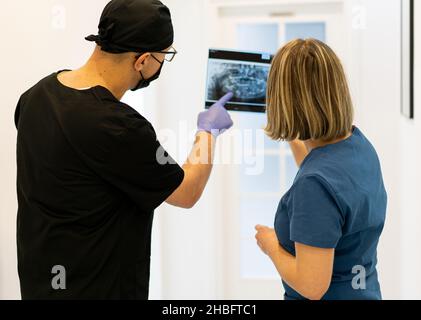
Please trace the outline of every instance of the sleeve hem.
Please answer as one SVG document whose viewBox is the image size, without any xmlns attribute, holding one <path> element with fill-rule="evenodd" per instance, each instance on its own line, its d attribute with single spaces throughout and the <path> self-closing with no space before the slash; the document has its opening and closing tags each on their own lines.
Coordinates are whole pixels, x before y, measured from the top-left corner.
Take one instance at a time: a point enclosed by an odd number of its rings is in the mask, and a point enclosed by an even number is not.
<svg viewBox="0 0 421 320">
<path fill-rule="evenodd" d="M 334 243 L 325 241 L 320 241 L 313 239 L 309 239 L 293 237 L 291 235 L 290 240 L 295 243 L 299 243 L 308 246 L 323 249 L 336 249 L 337 245 L 337 242 Z"/>
<path fill-rule="evenodd" d="M 185 175 L 184 171 L 180 166 L 180 174 L 178 179 L 168 188 L 167 192 L 164 192 L 159 200 L 160 201 L 156 201 L 156 204 L 153 205 L 153 210 L 157 209 L 160 206 L 173 194 L 182 183 L 184 180 Z"/>
</svg>

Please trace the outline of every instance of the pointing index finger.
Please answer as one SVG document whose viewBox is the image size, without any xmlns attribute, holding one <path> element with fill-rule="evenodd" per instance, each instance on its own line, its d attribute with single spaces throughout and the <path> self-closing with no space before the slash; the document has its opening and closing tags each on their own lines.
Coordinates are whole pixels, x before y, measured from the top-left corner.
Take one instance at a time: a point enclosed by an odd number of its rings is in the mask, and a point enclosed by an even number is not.
<svg viewBox="0 0 421 320">
<path fill-rule="evenodd" d="M 222 105 L 224 105 L 232 99 L 234 95 L 232 92 L 230 92 L 228 93 L 222 97 L 219 101 Z"/>
</svg>

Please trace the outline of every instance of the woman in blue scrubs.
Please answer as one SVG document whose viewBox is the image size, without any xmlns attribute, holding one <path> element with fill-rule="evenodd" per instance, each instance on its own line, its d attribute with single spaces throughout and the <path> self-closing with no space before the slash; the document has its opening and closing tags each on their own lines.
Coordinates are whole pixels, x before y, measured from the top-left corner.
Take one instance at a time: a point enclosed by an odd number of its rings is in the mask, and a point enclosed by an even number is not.
<svg viewBox="0 0 421 320">
<path fill-rule="evenodd" d="M 378 300 L 382 298 L 377 273 L 377 246 L 385 223 L 387 195 L 384 187 L 380 163 L 374 147 L 359 129 L 353 125 L 353 107 L 345 74 L 341 62 L 331 48 L 316 39 L 291 41 L 279 51 L 273 61 L 268 83 L 268 124 L 265 132 L 274 140 L 289 142 L 300 169 L 293 185 L 280 202 L 276 215 L 274 229 L 258 225 L 256 237 L 259 246 L 271 259 L 283 280 L 286 300 Z"/>
</svg>

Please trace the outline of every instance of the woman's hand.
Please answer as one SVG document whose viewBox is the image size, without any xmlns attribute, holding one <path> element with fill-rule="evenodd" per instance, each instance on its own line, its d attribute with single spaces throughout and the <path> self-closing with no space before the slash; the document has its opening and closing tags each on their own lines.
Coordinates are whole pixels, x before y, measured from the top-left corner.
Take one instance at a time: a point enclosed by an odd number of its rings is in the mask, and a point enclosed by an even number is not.
<svg viewBox="0 0 421 320">
<path fill-rule="evenodd" d="M 271 255 L 280 249 L 280 245 L 274 229 L 265 226 L 257 225 L 255 228 L 257 232 L 256 237 L 257 243 L 262 251 L 267 255 L 270 257 Z"/>
</svg>

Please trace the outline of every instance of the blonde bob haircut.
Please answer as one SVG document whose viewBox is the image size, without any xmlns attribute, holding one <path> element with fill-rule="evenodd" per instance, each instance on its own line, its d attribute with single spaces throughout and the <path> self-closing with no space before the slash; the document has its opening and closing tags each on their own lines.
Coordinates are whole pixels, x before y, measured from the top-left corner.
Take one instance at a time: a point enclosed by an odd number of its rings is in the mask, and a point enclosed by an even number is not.
<svg viewBox="0 0 421 320">
<path fill-rule="evenodd" d="M 343 138 L 349 134 L 352 130 L 354 114 L 352 101 L 344 70 L 340 60 L 330 47 L 320 41 L 313 39 L 298 39 L 290 42 L 280 49 L 274 58 L 269 75 L 267 91 L 267 111 L 268 123 L 265 129 L 267 135 L 274 140 L 292 141 L 296 139 L 303 140 L 319 140 L 327 142 Z"/>
</svg>

